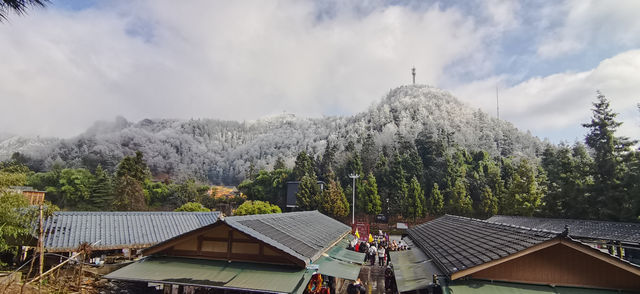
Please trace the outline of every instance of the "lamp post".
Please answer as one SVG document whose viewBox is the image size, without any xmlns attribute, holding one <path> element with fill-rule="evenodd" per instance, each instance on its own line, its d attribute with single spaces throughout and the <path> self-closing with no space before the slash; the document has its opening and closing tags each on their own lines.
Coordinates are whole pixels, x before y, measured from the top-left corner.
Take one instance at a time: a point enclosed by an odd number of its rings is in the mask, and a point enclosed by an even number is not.
<svg viewBox="0 0 640 294">
<path fill-rule="evenodd" d="M 353 187 L 352 206 L 352 225 L 355 224 L 355 187 L 356 179 L 360 177 L 359 176 L 358 174 L 350 174 L 349 177 L 353 179 Z"/>
</svg>

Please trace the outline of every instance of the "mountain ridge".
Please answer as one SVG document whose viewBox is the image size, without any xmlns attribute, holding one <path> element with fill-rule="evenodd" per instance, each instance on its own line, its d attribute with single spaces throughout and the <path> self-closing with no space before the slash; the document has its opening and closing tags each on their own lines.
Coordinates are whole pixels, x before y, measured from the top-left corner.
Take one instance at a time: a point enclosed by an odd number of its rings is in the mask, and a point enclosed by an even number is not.
<svg viewBox="0 0 640 294">
<path fill-rule="evenodd" d="M 365 111 L 349 116 L 331 116 L 319 118 L 300 117 L 287 113 L 249 121 L 229 121 L 206 118 L 185 120 L 173 119 L 144 119 L 137 122 L 130 122 L 119 116 L 112 122 L 97 122 L 80 135 L 68 139 L 11 137 L 0 141 L 0 160 L 6 160 L 16 151 L 30 158 L 30 165 L 37 170 L 47 170 L 57 163 L 64 166 L 94 168 L 98 163 L 112 170 L 122 158 L 139 150 L 143 152 L 153 174 L 168 174 L 177 179 L 193 177 L 214 183 L 237 184 L 252 163 L 258 168 L 270 168 L 278 157 L 282 157 L 288 165 L 292 166 L 298 152 L 305 150 L 315 156 L 321 155 L 328 141 L 342 150 L 350 140 L 359 148 L 366 134 L 372 134 L 377 147 L 393 147 L 395 135 L 399 134 L 413 141 L 420 132 L 435 134 L 442 130 L 452 135 L 450 139 L 462 147 L 473 150 L 484 150 L 493 156 L 498 155 L 535 158 L 542 148 L 542 142 L 536 137 L 518 130 L 511 123 L 494 118 L 479 110 L 475 110 L 457 99 L 447 91 L 424 85 L 408 85 L 392 89 L 377 103 L 372 105 Z"/>
</svg>

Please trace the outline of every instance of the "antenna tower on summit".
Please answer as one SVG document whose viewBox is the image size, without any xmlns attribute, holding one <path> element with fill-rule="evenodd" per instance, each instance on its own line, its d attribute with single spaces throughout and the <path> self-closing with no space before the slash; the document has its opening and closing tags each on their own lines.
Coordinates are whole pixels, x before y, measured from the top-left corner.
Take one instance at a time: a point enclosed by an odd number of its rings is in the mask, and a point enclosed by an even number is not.
<svg viewBox="0 0 640 294">
<path fill-rule="evenodd" d="M 414 66 L 412 69 L 413 83 L 414 85 L 415 83 L 416 70 Z"/>
</svg>

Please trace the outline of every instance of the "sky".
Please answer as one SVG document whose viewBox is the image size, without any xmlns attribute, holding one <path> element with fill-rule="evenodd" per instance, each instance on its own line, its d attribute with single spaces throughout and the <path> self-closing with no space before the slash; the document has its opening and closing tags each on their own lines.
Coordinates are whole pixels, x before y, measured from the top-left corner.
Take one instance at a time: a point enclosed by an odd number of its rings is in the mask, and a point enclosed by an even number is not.
<svg viewBox="0 0 640 294">
<path fill-rule="evenodd" d="M 523 1 L 498 0 L 420 1 L 304 1 L 300 0 L 214 1 L 117 0 L 109 1 L 52 0 L 45 8 L 30 8 L 26 15 L 11 14 L 0 25 L 0 106 L 0 133 L 48 137 L 71 137 L 81 133 L 98 120 L 112 120 L 118 115 L 134 122 L 146 118 L 209 118 L 244 121 L 286 112 L 305 117 L 315 117 L 356 114 L 379 102 L 390 89 L 411 83 L 411 67 L 417 68 L 416 82 L 445 89 L 470 106 L 496 116 L 496 89 L 499 97 L 500 118 L 510 121 L 518 128 L 555 143 L 582 141 L 586 130 L 580 125 L 589 121 L 597 89 L 608 98 L 622 125 L 618 134 L 640 140 L 640 16 L 640 1 L 611 0 Z"/>
</svg>

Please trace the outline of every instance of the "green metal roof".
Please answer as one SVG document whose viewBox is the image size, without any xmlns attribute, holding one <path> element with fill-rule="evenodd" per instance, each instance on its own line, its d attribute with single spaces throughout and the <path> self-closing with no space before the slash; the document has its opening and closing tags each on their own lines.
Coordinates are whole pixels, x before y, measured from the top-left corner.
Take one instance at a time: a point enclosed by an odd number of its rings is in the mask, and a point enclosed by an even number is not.
<svg viewBox="0 0 640 294">
<path fill-rule="evenodd" d="M 285 266 L 253 263 L 235 262 L 230 263 L 223 261 L 165 257 L 155 257 L 142 260 L 113 272 L 104 277 L 108 279 L 131 281 L 141 281 L 161 283 L 171 283 L 200 286 L 232 288 L 275 293 L 293 293 L 301 286 L 306 270 Z"/>
<path fill-rule="evenodd" d="M 451 281 L 449 286 L 445 287 L 445 293 L 452 294 L 508 294 L 544 294 L 548 293 L 561 294 L 596 294 L 633 293 L 621 291 L 596 289 L 569 287 L 554 287 L 546 285 L 540 285 L 500 282 L 495 282 L 476 280 L 471 280 L 467 281 Z"/>
<path fill-rule="evenodd" d="M 441 274 L 435 265 L 428 259 L 426 255 L 416 248 L 412 250 L 402 251 L 394 251 L 390 252 L 391 259 L 394 269 L 395 277 L 399 293 L 400 292 L 412 291 L 426 288 L 432 281 L 433 274 Z"/>
<path fill-rule="evenodd" d="M 334 246 L 325 253 L 335 259 L 360 265 L 364 264 L 364 259 L 365 253 L 356 252 L 345 248 L 348 246 L 349 241 L 347 240 L 352 239 L 348 234 Z"/>
<path fill-rule="evenodd" d="M 321 274 L 351 280 L 356 280 L 359 274 L 361 269 L 361 265 L 358 265 L 349 263 L 334 259 L 330 257 L 323 256 L 314 262 L 314 264 L 318 264 L 319 266 L 318 272 Z"/>
</svg>

